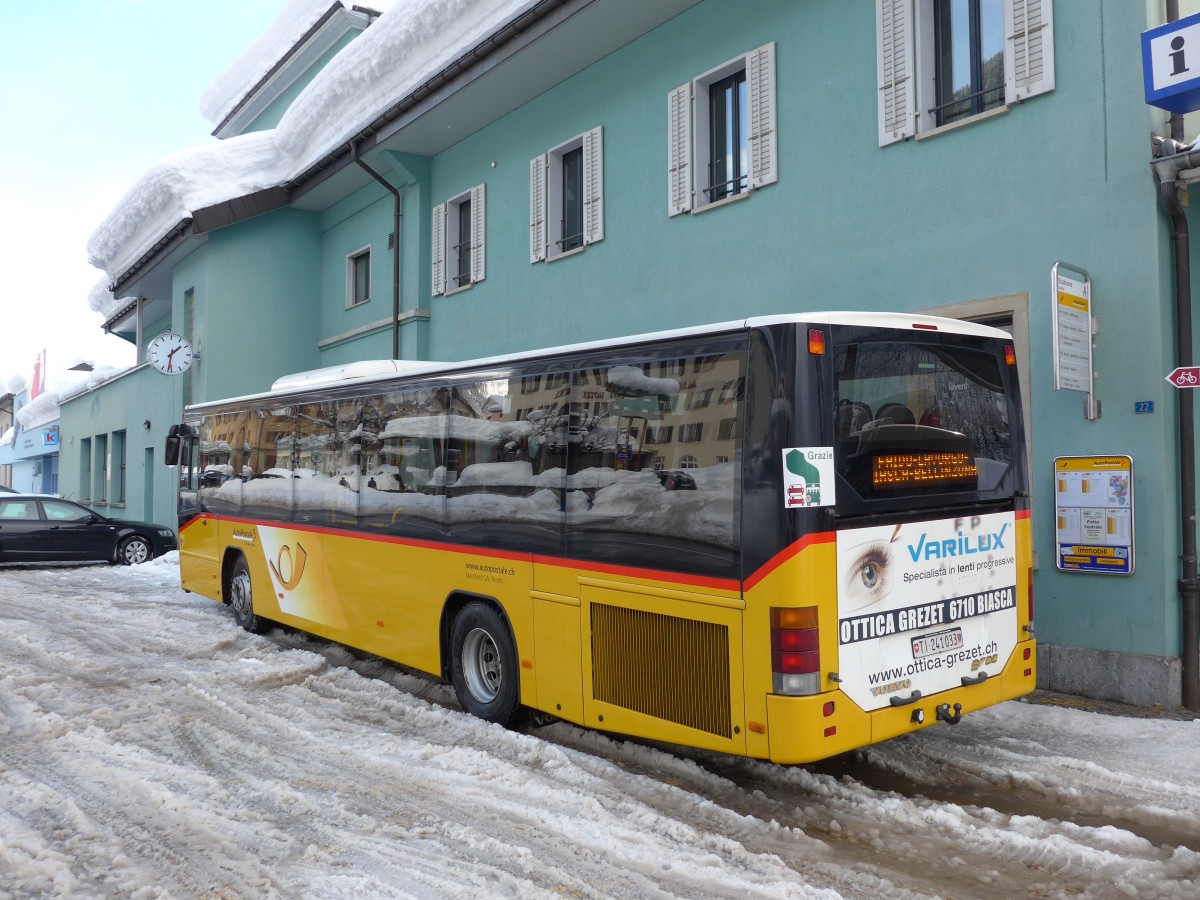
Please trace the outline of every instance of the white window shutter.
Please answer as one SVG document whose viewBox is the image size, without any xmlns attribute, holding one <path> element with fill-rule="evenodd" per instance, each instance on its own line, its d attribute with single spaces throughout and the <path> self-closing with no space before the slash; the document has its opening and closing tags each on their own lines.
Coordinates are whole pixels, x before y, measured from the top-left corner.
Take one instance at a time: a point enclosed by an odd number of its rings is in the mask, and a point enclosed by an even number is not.
<svg viewBox="0 0 1200 900">
<path fill-rule="evenodd" d="M 1055 81 L 1054 66 L 1054 49 L 1051 0 L 1005 0 L 1004 9 L 1006 36 L 1005 58 L 1006 103 L 1012 103 L 1053 90 Z"/>
<path fill-rule="evenodd" d="M 668 216 L 674 216 L 692 209 L 692 85 L 688 83 L 670 92 L 668 96 Z"/>
<path fill-rule="evenodd" d="M 485 277 L 486 269 L 485 227 L 486 223 L 485 185 L 481 184 L 471 189 L 471 242 L 472 246 L 471 267 L 471 283 L 482 281 Z"/>
<path fill-rule="evenodd" d="M 585 245 L 602 240 L 604 235 L 603 184 L 603 142 L 602 127 L 598 127 L 584 134 L 582 152 L 583 161 L 584 227 L 583 241 Z"/>
<path fill-rule="evenodd" d="M 547 153 L 530 160 L 530 262 L 534 263 L 545 260 L 547 252 L 546 217 L 546 201 Z"/>
<path fill-rule="evenodd" d="M 775 43 L 772 42 L 751 52 L 746 59 L 746 72 L 749 103 L 749 114 L 750 188 L 757 188 L 777 181 L 777 132 L 775 58 Z"/>
<path fill-rule="evenodd" d="M 877 59 L 879 143 L 881 147 L 910 137 L 914 134 L 916 113 L 913 39 L 913 16 L 911 0 L 877 0 Z"/>
<path fill-rule="evenodd" d="M 446 285 L 445 251 L 446 241 L 446 204 L 439 204 L 433 208 L 431 218 L 432 269 L 431 274 L 431 291 L 433 295 L 441 295 L 445 293 Z"/>
</svg>

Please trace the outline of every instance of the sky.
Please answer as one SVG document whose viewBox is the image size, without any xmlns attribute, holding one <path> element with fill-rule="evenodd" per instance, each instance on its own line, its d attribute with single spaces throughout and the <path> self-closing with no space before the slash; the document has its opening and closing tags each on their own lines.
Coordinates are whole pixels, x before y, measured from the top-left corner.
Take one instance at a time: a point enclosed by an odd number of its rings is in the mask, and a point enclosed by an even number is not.
<svg viewBox="0 0 1200 900">
<path fill-rule="evenodd" d="M 509 731 L 460 712 L 452 688 L 292 630 L 244 633 L 223 605 L 180 589 L 178 552 L 137 567 L 0 567 L 0 897 L 559 898 L 924 898 L 1187 898 L 1200 895 L 1200 720 L 1184 715 L 1127 717 L 1075 706 L 1064 696 L 1002 703 L 824 763 L 789 766 L 626 740 L 560 722 L 527 731 Z"/>
<path fill-rule="evenodd" d="M 103 318 L 88 307 L 88 293 L 105 274 L 88 264 L 86 244 L 91 234 L 131 186 L 151 167 L 178 151 L 216 141 L 198 106 L 204 90 L 241 52 L 268 28 L 287 0 L 61 0 L 52 4 L 0 3 L 0 34 L 6 38 L 0 60 L 0 339 L 0 394 L 15 376 L 30 380 L 37 355 L 46 348 L 50 387 L 78 379 L 64 371 L 81 359 L 100 365 L 126 367 L 135 363 L 133 345 L 102 331 Z"/>
</svg>

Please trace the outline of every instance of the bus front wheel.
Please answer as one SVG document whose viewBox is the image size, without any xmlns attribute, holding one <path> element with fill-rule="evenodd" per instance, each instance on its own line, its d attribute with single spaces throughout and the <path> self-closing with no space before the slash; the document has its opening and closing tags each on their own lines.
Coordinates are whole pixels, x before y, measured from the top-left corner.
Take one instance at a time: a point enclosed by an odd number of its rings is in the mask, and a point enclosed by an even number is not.
<svg viewBox="0 0 1200 900">
<path fill-rule="evenodd" d="M 511 633 L 507 625 L 494 608 L 482 602 L 471 602 L 456 615 L 451 632 L 452 680 L 456 695 L 463 710 L 479 718 L 505 726 L 515 725 L 518 719 L 519 703 L 517 655 Z"/>
<path fill-rule="evenodd" d="M 267 623 L 255 614 L 253 607 L 253 594 L 251 578 L 245 558 L 239 555 L 231 571 L 227 594 L 230 607 L 236 623 L 250 633 L 260 633 L 264 631 Z"/>
</svg>

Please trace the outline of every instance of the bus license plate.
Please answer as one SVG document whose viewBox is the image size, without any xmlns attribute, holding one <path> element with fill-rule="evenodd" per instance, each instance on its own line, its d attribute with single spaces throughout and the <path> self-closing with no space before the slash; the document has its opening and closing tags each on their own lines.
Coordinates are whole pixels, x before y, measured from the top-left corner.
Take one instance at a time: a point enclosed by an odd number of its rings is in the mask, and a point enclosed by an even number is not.
<svg viewBox="0 0 1200 900">
<path fill-rule="evenodd" d="M 912 639 L 912 652 L 915 659 L 951 650 L 960 649 L 963 645 L 962 628 L 955 628 L 917 637 Z"/>
</svg>

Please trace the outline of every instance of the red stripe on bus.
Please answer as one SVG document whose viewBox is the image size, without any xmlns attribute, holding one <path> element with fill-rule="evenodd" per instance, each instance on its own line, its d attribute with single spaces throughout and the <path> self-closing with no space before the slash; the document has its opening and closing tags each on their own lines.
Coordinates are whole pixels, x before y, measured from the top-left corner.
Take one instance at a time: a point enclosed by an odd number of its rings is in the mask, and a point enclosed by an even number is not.
<svg viewBox="0 0 1200 900">
<path fill-rule="evenodd" d="M 810 534 L 795 542 L 772 558 L 745 581 L 744 589 L 749 590 L 753 588 L 782 565 L 796 556 L 805 549 L 811 546 L 826 543 L 834 542 L 836 538 L 836 532 L 822 532 Z"/>
<path fill-rule="evenodd" d="M 590 572 L 638 578 L 738 593 L 741 584 L 735 579 L 723 579 L 611 564 L 590 563 L 574 559 L 535 555 L 530 553 L 479 548 L 472 545 L 455 544 L 351 530 L 284 522 L 252 520 L 244 518 L 207 515 L 209 520 L 259 527 L 284 529 L 395 544 L 420 549 L 424 549 L 490 558 L 585 570 Z M 179 529 L 181 533 L 202 518 L 197 516 Z"/>
</svg>

